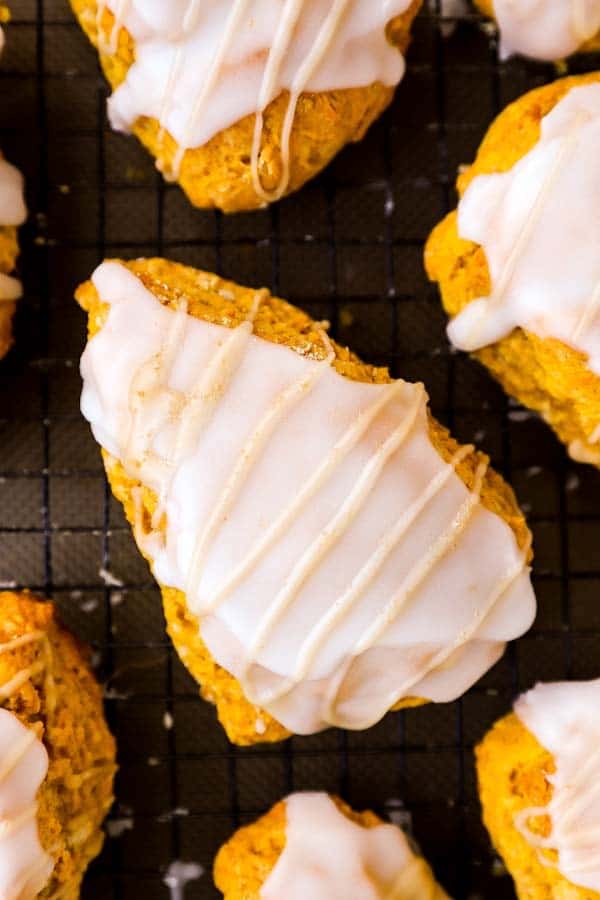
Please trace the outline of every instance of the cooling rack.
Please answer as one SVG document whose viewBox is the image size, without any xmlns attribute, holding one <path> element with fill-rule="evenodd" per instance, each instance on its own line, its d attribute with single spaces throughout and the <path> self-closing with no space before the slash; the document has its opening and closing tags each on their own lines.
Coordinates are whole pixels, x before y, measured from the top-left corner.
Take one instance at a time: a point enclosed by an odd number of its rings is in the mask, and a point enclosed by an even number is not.
<svg viewBox="0 0 600 900">
<path fill-rule="evenodd" d="M 556 76 L 554 67 L 516 60 L 499 65 L 494 32 L 473 12 L 455 26 L 434 3 L 416 21 L 407 74 L 393 105 L 360 145 L 346 149 L 324 174 L 297 195 L 264 212 L 229 217 L 193 210 L 177 187 L 166 186 L 135 139 L 110 133 L 105 116 L 106 87 L 94 55 L 63 0 L 15 0 L 0 77 L 0 139 L 6 155 L 26 171 L 31 216 L 23 231 L 21 267 L 26 288 L 17 323 L 17 346 L 0 365 L 0 582 L 30 588 L 55 598 L 69 627 L 92 644 L 98 675 L 105 687 L 107 714 L 119 745 L 120 770 L 105 849 L 86 877 L 83 898 L 168 898 L 165 876 L 173 860 L 195 861 L 206 873 L 186 886 L 186 900 L 215 898 L 209 871 L 215 851 L 236 826 L 254 818 L 291 789 L 324 789 L 342 794 L 355 808 L 371 807 L 406 826 L 416 837 L 448 891 L 458 900 L 514 898 L 511 882 L 491 849 L 480 821 L 471 748 L 496 718 L 508 710 L 513 696 L 539 679 L 598 677 L 600 665 L 600 472 L 571 463 L 548 429 L 534 416 L 508 400 L 479 366 L 462 356 L 449 353 L 436 290 L 425 281 L 421 250 L 428 231 L 454 202 L 453 182 L 459 164 L 470 161 L 489 121 L 508 101 Z M 510 648 L 502 661 L 459 702 L 391 715 L 364 734 L 333 731 L 276 745 L 239 749 L 231 746 L 165 638 L 158 592 L 103 477 L 99 453 L 79 412 L 78 358 L 84 343 L 85 319 L 72 300 L 73 289 L 103 257 L 163 254 L 251 285 L 266 285 L 331 324 L 334 335 L 373 363 L 389 365 L 393 374 L 426 382 L 435 414 L 463 441 L 476 440 L 514 485 L 535 532 L 535 580 L 540 610 L 534 629 Z M 571 72 L 600 68 L 600 59 L 589 55 L 570 62 Z"/>
</svg>

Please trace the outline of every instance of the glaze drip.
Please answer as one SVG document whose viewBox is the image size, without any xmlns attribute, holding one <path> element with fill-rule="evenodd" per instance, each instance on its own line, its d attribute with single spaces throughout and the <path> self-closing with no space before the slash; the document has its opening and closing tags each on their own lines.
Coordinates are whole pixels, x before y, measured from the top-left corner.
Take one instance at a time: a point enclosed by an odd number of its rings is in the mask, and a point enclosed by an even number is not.
<svg viewBox="0 0 600 900">
<path fill-rule="evenodd" d="M 401 829 L 389 824 L 382 824 L 369 828 L 359 825 L 346 817 L 327 794 L 311 793 L 296 793 L 286 798 L 286 841 L 283 851 L 260 891 L 261 900 L 305 900 L 309 897 L 313 900 L 372 900 L 447 900 L 447 894 L 435 883 L 432 873 L 423 858 L 415 854 Z"/>
<path fill-rule="evenodd" d="M 552 796 L 547 806 L 524 809 L 515 817 L 515 826 L 530 844 L 537 849 L 539 860 L 545 865 L 556 867 L 564 877 L 576 885 L 600 892 L 600 680 L 588 682 L 567 682 L 539 685 L 519 698 L 515 706 L 515 713 L 543 746 L 554 757 L 555 773 L 545 775 L 552 788 Z M 546 839 L 532 831 L 530 821 L 540 817 L 550 817 L 551 834 Z"/>
<path fill-rule="evenodd" d="M 559 60 L 574 53 L 600 30 L 600 6 L 597 0 L 494 0 L 494 12 L 500 28 L 500 55 L 504 59 L 516 53 L 547 61 Z"/>
<path fill-rule="evenodd" d="M 168 131 L 178 145 L 170 166 L 162 158 L 156 163 L 167 179 L 178 180 L 186 151 L 206 144 L 213 136 L 246 116 L 255 114 L 251 153 L 251 177 L 256 194 L 266 203 L 281 198 L 290 184 L 290 142 L 298 101 L 303 93 L 366 86 L 378 81 L 390 86 L 399 83 L 405 71 L 402 55 L 386 39 L 387 22 L 409 9 L 410 0 L 280 0 L 276 13 L 268 0 L 178 0 L 166 9 L 148 0 L 102 0 L 98 4 L 97 22 L 100 27 L 106 10 L 113 12 L 114 20 L 108 40 L 99 26 L 99 46 L 103 53 L 116 53 L 120 28 L 125 27 L 136 41 L 136 60 L 108 103 L 112 126 L 128 131 L 142 114 L 158 119 L 160 144 Z M 289 93 L 280 142 L 281 170 L 274 188 L 266 189 L 261 181 L 260 158 L 266 108 L 283 90 Z"/>
<path fill-rule="evenodd" d="M 161 583 L 186 591 L 189 608 L 199 619 L 203 638 L 214 658 L 238 678 L 246 695 L 296 732 L 309 733 L 334 723 L 359 728 L 378 720 L 400 697 L 413 695 L 445 700 L 460 693 L 501 655 L 504 641 L 530 625 L 534 603 L 525 563 L 526 548 L 519 550 L 510 528 L 478 501 L 486 465 L 479 466 L 473 490 L 469 492 L 454 470 L 474 449 L 463 448 L 446 464 L 430 444 L 424 387 L 400 381 L 382 386 L 352 382 L 335 372 L 332 348 L 324 334 L 321 360 L 308 359 L 252 334 L 252 315 L 236 329 L 223 328 L 162 306 L 124 266 L 105 262 L 92 277 L 101 297 L 110 307 L 106 323 L 84 352 L 82 409 L 102 446 L 161 500 L 149 531 L 143 517 L 141 488 L 136 489 L 136 536 Z"/>
</svg>

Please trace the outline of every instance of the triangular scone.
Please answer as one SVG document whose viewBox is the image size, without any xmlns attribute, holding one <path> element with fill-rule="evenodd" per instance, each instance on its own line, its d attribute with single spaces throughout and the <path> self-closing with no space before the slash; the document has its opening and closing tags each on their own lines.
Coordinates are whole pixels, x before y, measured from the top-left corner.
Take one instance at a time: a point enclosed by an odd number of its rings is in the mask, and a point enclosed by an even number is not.
<svg viewBox="0 0 600 900">
<path fill-rule="evenodd" d="M 214 864 L 214 881 L 226 900 L 272 900 L 283 897 L 317 900 L 329 900 L 333 897 L 387 897 L 397 900 L 448 900 L 447 893 L 436 883 L 433 873 L 424 858 L 416 853 L 401 828 L 383 821 L 371 811 L 356 812 L 338 798 L 322 793 L 295 793 L 282 800 L 256 821 L 239 829 L 220 849 Z"/>
<path fill-rule="evenodd" d="M 9 898 L 60 897 L 72 900 L 80 896 L 80 884 L 88 864 L 100 851 L 105 836 L 101 825 L 111 805 L 115 762 L 115 744 L 104 720 L 101 691 L 90 670 L 85 651 L 59 623 L 51 603 L 38 601 L 27 593 L 0 592 L 0 807 L 2 814 L 2 839 L 0 843 L 0 896 Z"/>
<path fill-rule="evenodd" d="M 23 178 L 16 168 L 8 163 L 0 153 L 0 359 L 6 354 L 12 343 L 12 321 L 17 302 L 22 292 L 21 284 L 13 275 L 19 251 L 17 236 L 17 226 L 23 223 L 26 217 L 26 210 L 23 197 Z"/>
<path fill-rule="evenodd" d="M 473 352 L 510 394 L 539 413 L 557 433 L 574 459 L 600 466 L 600 274 L 598 263 L 600 184 L 600 72 L 590 74 L 562 79 L 526 94 L 506 108 L 489 128 L 473 164 L 460 174 L 457 185 L 461 203 L 433 230 L 426 245 L 425 262 L 429 278 L 439 283 L 443 305 L 452 319 L 448 333 L 455 345 Z M 497 270 L 492 278 L 490 264 Z"/>
<path fill-rule="evenodd" d="M 600 894 L 600 680 L 586 682 L 570 682 L 539 684 L 516 700 L 513 712 L 496 723 L 476 749 L 479 792 L 485 824 L 496 847 L 514 880 L 518 897 L 554 900 L 595 900 Z"/>
<path fill-rule="evenodd" d="M 185 665 L 201 683 L 203 696 L 217 704 L 219 716 L 231 739 L 239 743 L 279 739 L 289 732 L 311 733 L 332 724 L 361 729 L 380 719 L 390 707 L 456 698 L 500 657 L 505 642 L 529 628 L 536 608 L 528 572 L 530 534 L 511 490 L 472 446 L 461 447 L 428 415 L 424 387 L 390 379 L 386 369 L 370 367 L 328 339 L 322 327 L 298 309 L 275 297 L 163 259 L 104 263 L 76 295 L 89 314 L 90 341 L 82 359 L 82 408 L 104 450 L 105 466 L 115 495 L 122 501 L 140 547 L 161 585 L 169 631 Z"/>
<path fill-rule="evenodd" d="M 133 131 L 157 160 L 158 168 L 171 180 L 178 181 L 195 207 L 217 207 L 227 212 L 254 209 L 296 190 L 324 168 L 346 143 L 358 141 L 391 100 L 404 69 L 402 56 L 408 45 L 411 25 L 423 0 L 393 0 L 385 4 L 371 4 L 370 0 L 352 0 L 302 9 L 303 3 L 275 4 L 275 17 L 267 17 L 268 4 L 242 0 L 222 0 L 205 8 L 196 0 L 170 5 L 111 2 L 69 0 L 84 30 L 99 51 L 102 67 L 115 92 L 109 103 L 109 118 L 119 130 Z M 283 136 L 290 91 L 297 84 L 309 86 L 299 95 L 289 142 Z M 263 127 L 255 133 L 255 109 L 264 111 Z M 338 23 L 328 31 L 329 12 L 334 12 Z M 297 25 L 289 33 L 277 16 Z M 193 65 L 202 67 L 195 79 Z M 314 47 L 322 51 L 311 56 Z"/>
<path fill-rule="evenodd" d="M 540 0 L 534 3 L 515 3 L 511 0 L 474 0 L 477 7 L 486 15 L 495 18 L 499 26 L 501 55 L 505 57 L 517 53 L 540 60 L 559 61 L 575 53 L 594 52 L 600 49 L 600 9 L 595 2 L 588 3 L 575 0 Z"/>
</svg>

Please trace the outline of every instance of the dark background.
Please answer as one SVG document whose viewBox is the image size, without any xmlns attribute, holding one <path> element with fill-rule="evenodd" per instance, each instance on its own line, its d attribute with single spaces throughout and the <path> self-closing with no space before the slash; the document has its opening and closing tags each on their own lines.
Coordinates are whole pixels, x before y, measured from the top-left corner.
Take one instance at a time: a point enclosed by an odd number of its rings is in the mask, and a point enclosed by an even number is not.
<svg viewBox="0 0 600 900">
<path fill-rule="evenodd" d="M 511 402 L 476 363 L 448 352 L 440 303 L 422 268 L 422 244 L 430 229 L 455 202 L 453 183 L 458 164 L 470 161 L 488 123 L 506 102 L 556 76 L 552 66 L 517 60 L 498 65 L 493 31 L 474 13 L 447 39 L 437 13 L 423 13 L 416 23 L 406 76 L 393 105 L 360 145 L 346 149 L 326 172 L 297 195 L 264 212 L 228 217 L 194 210 L 177 187 L 165 186 L 136 139 L 110 133 L 104 114 L 107 91 L 94 54 L 63 0 L 15 0 L 0 77 L 0 142 L 7 156 L 25 170 L 30 218 L 22 233 L 21 269 L 27 291 L 17 321 L 17 346 L 0 366 L 0 582 L 35 589 L 55 598 L 72 630 L 93 644 L 99 675 L 106 687 L 108 716 L 119 743 L 120 771 L 110 839 L 84 884 L 83 898 L 166 898 L 162 879 L 169 863 L 176 858 L 201 862 L 208 874 L 188 887 L 186 900 L 216 897 L 208 872 L 216 850 L 238 824 L 253 819 L 291 789 L 324 789 L 342 794 L 355 808 L 371 807 L 409 825 L 448 891 L 458 900 L 514 897 L 511 883 L 493 853 L 480 822 L 471 749 L 494 720 L 508 710 L 514 694 L 541 679 L 597 677 L 600 669 L 600 472 L 570 462 L 551 432 L 535 417 Z M 242 750 L 232 747 L 165 639 L 158 592 L 103 478 L 99 452 L 78 409 L 78 358 L 84 344 L 85 319 L 72 299 L 73 290 L 105 255 L 131 256 L 159 253 L 254 286 L 267 285 L 318 317 L 331 319 L 335 336 L 374 363 L 390 365 L 393 374 L 426 382 L 434 411 L 462 441 L 476 440 L 514 485 L 535 533 L 535 580 L 540 610 L 533 631 L 510 648 L 502 661 L 459 702 L 394 714 L 366 733 L 333 732 Z M 588 55 L 568 64 L 573 72 L 598 68 L 599 58 Z M 100 570 L 110 571 L 124 586 L 106 584 Z"/>
</svg>

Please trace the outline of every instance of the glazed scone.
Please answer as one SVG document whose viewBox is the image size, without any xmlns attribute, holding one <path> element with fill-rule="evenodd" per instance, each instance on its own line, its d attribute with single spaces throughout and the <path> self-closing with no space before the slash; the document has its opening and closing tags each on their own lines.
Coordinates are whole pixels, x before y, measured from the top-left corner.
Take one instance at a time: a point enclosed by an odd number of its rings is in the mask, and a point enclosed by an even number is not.
<svg viewBox="0 0 600 900">
<path fill-rule="evenodd" d="M 0 155 L 0 359 L 4 356 L 12 344 L 12 321 L 16 307 L 16 301 L 22 296 L 22 285 L 13 275 L 19 250 L 17 239 L 17 227 L 25 221 L 27 214 L 23 193 L 23 179 L 21 173 Z"/>
<path fill-rule="evenodd" d="M 495 18 L 499 26 L 501 55 L 504 59 L 516 53 L 533 58 L 548 61 L 558 61 L 578 52 L 592 52 L 600 49 L 600 4 L 595 0 L 518 0 L 474 0 L 475 4 L 485 15 Z"/>
<path fill-rule="evenodd" d="M 101 692 L 87 664 L 82 648 L 57 620 L 52 603 L 37 600 L 27 593 L 0 593 L 0 795 L 0 822 L 3 830 L 0 845 L 0 897 L 30 900 L 34 897 L 74 900 L 79 897 L 80 883 L 90 861 L 99 853 L 103 843 L 102 822 L 112 802 L 112 788 L 115 769 L 115 744 L 103 717 Z"/>
<path fill-rule="evenodd" d="M 379 900 L 448 900 L 448 896 L 437 883 L 426 861 L 414 852 L 402 830 L 396 826 L 385 823 L 371 811 L 357 813 L 339 799 L 323 793 L 296 793 L 287 797 L 254 823 L 239 829 L 220 850 L 214 864 L 214 882 L 226 900 L 348 900 Z"/>
<path fill-rule="evenodd" d="M 529 93 L 506 108 L 489 129 L 473 164 L 458 176 L 459 206 L 433 230 L 426 246 L 425 263 L 430 278 L 439 283 L 443 305 L 452 318 L 447 332 L 455 346 L 472 352 L 514 397 L 537 411 L 552 426 L 574 459 L 600 465 L 600 271 L 598 255 L 600 228 L 600 72 L 560 80 Z"/>
<path fill-rule="evenodd" d="M 308 8 L 305 0 L 277 4 L 275 16 L 262 0 L 220 0 L 203 6 L 200 0 L 161 5 L 143 0 L 124 3 L 119 0 L 70 0 L 84 31 L 99 50 L 101 65 L 115 92 L 109 102 L 109 118 L 116 129 L 134 132 L 156 159 L 158 167 L 168 179 L 178 181 L 195 206 L 232 212 L 258 208 L 297 189 L 326 166 L 345 144 L 359 140 L 390 102 L 404 71 L 403 51 L 408 47 L 410 28 L 423 0 L 340 0 L 333 4 L 319 0 Z"/>
<path fill-rule="evenodd" d="M 379 720 L 392 706 L 455 699 L 501 656 L 506 642 L 531 625 L 535 603 L 527 569 L 531 537 L 510 489 L 472 446 L 460 447 L 428 414 L 424 387 L 390 379 L 387 370 L 370 367 L 328 339 L 321 325 L 284 301 L 175 263 L 158 259 L 104 263 L 76 295 L 89 314 L 90 341 L 82 358 L 82 409 L 104 451 L 105 466 L 115 495 L 123 503 L 137 541 L 162 588 L 169 632 L 183 661 L 202 686 L 203 696 L 215 702 L 230 739 L 238 743 L 280 739 L 291 731 L 306 734 L 333 725 L 362 729 Z"/>
<path fill-rule="evenodd" d="M 495 724 L 476 750 L 479 791 L 485 824 L 495 845 L 513 878 L 520 900 L 597 900 L 600 894 L 600 681 L 540 684 L 517 700 L 513 712 Z"/>
</svg>

